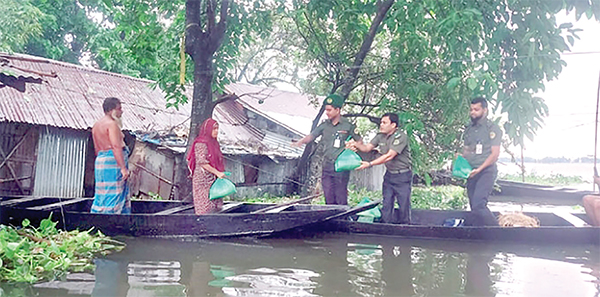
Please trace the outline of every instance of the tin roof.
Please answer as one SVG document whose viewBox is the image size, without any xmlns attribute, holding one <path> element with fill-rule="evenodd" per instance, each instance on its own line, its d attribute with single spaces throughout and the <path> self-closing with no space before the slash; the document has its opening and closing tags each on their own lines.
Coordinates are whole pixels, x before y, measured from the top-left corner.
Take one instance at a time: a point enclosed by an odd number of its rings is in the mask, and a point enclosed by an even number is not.
<svg viewBox="0 0 600 297">
<path fill-rule="evenodd" d="M 182 105 L 178 109 L 165 107 L 165 93 L 159 89 L 150 87 L 153 81 L 131 77 L 53 60 L 21 54 L 8 54 L 0 53 L 0 74 L 5 74 L 21 79 L 36 80 L 36 83 L 26 83 L 23 90 L 0 84 L 0 121 L 25 123 L 83 130 L 91 128 L 96 121 L 103 116 L 102 105 L 105 97 L 117 97 L 122 101 L 124 129 L 133 131 L 152 132 L 168 131 L 175 126 L 189 127 L 189 117 L 191 113 L 191 104 Z M 300 137 L 304 133 L 293 127 L 298 120 L 291 118 L 286 124 L 272 115 L 292 115 L 309 118 L 314 117 L 318 111 L 311 103 L 306 95 L 244 84 L 232 84 L 226 88 L 228 92 L 236 94 L 240 98 L 219 104 L 213 112 L 213 116 L 221 125 L 219 138 L 225 153 L 240 154 L 244 153 L 298 158 L 302 151 L 288 147 L 291 139 L 261 130 L 251 125 L 244 109 L 248 109 L 280 125 Z M 258 103 L 258 95 L 265 104 Z"/>
<path fill-rule="evenodd" d="M 272 88 L 240 83 L 233 83 L 225 87 L 226 91 L 231 94 L 235 94 L 241 99 L 241 103 L 248 109 L 263 116 L 274 119 L 281 123 L 289 129 L 296 131 L 302 134 L 306 134 L 310 133 L 312 122 L 319 110 L 320 103 L 325 97 L 281 90 Z"/>
<path fill-rule="evenodd" d="M 122 100 L 124 129 L 131 130 L 152 131 L 165 130 L 186 120 L 190 113 L 190 105 L 183 106 L 178 110 L 165 108 L 165 94 L 158 89 L 150 88 L 151 81 L 108 72 L 38 57 L 20 54 L 0 54 L 0 58 L 9 61 L 2 69 L 18 69 L 22 73 L 29 73 L 41 78 L 41 84 L 29 83 L 23 92 L 11 87 L 0 88 L 0 121 L 17 122 L 85 130 L 92 127 L 96 120 L 103 116 L 102 104 L 105 97 L 116 97 Z"/>
</svg>

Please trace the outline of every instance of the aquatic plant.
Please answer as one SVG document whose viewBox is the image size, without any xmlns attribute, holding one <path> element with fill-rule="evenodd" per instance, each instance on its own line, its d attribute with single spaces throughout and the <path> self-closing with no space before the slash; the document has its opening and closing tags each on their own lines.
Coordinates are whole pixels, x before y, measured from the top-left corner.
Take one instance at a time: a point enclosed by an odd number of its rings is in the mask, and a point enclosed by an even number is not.
<svg viewBox="0 0 600 297">
<path fill-rule="evenodd" d="M 22 222 L 22 227 L 18 228 L 10 226 L 0 225 L 0 282 L 21 282 L 32 283 L 63 278 L 69 272 L 93 271 L 94 267 L 92 261 L 94 257 L 106 255 L 112 252 L 119 251 L 124 248 L 125 244 L 107 237 L 100 232 L 91 233 L 92 230 L 82 231 L 63 231 L 56 228 L 57 222 L 53 222 L 50 218 L 42 220 L 38 228 L 31 226 L 30 221 L 26 219 Z"/>
<path fill-rule="evenodd" d="M 559 186 L 564 186 L 576 184 L 580 184 L 585 183 L 584 179 L 579 176 L 572 176 L 560 174 L 552 174 L 548 175 L 538 174 L 536 172 L 532 172 L 525 175 L 523 181 L 523 177 L 519 174 L 510 174 L 500 175 L 499 179 L 522 182 L 544 185 Z"/>
</svg>

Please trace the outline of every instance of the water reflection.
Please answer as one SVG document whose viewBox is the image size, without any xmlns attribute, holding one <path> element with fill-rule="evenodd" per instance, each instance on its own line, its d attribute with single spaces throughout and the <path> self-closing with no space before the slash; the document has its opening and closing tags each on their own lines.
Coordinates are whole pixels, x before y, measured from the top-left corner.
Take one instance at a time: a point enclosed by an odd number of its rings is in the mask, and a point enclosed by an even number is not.
<svg viewBox="0 0 600 297">
<path fill-rule="evenodd" d="M 2 295 L 45 296 L 447 296 L 530 296 L 534 295 L 555 296 L 600 296 L 600 252 L 597 247 L 582 246 L 552 247 L 478 244 L 465 242 L 413 240 L 383 237 L 351 237 L 333 234 L 304 238 L 184 242 L 144 239 L 126 239 L 128 246 L 124 252 L 97 261 L 95 274 L 72 274 L 66 280 L 50 282 L 27 288 L 2 284 Z"/>
<path fill-rule="evenodd" d="M 495 292 L 492 289 L 493 282 L 490 277 L 490 269 L 489 265 L 492 261 L 495 255 L 492 253 L 473 253 L 468 255 L 467 255 L 466 278 L 464 291 L 466 296 L 496 296 Z"/>
<path fill-rule="evenodd" d="M 91 296 L 96 297 L 107 297 L 111 296 L 116 297 L 126 296 L 130 286 L 127 269 L 127 263 L 119 262 L 106 259 L 96 259 L 94 262 L 96 266 L 95 271 L 95 284 Z"/>
<path fill-rule="evenodd" d="M 413 296 L 415 292 L 413 284 L 412 251 L 412 245 L 400 245 L 384 244 L 382 250 L 383 250 L 382 267 L 382 278 L 384 285 L 384 290 L 382 295 L 387 296 Z"/>
</svg>

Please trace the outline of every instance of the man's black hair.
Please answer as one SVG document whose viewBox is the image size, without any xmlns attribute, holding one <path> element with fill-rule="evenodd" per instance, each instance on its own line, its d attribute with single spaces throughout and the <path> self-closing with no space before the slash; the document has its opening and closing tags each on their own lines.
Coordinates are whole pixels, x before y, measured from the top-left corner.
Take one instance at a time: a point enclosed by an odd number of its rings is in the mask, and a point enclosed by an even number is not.
<svg viewBox="0 0 600 297">
<path fill-rule="evenodd" d="M 487 107 L 487 100 L 485 98 L 481 97 L 477 97 L 471 100 L 471 104 L 475 104 L 480 103 L 482 107 L 482 108 L 486 109 Z"/>
<path fill-rule="evenodd" d="M 117 98 L 113 97 L 109 97 L 104 100 L 103 107 L 104 112 L 107 113 L 115 109 L 119 105 L 121 104 L 120 100 Z"/>
<path fill-rule="evenodd" d="M 389 118 L 391 123 L 395 123 L 397 128 L 398 126 L 399 128 L 399 118 L 397 114 L 395 113 L 386 113 L 381 117 L 387 117 Z"/>
</svg>

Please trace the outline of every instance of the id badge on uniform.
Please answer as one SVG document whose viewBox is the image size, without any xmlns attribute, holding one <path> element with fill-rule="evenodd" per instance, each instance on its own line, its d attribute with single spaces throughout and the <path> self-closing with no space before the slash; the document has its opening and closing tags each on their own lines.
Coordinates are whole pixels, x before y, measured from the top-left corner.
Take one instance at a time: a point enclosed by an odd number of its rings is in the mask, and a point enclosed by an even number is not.
<svg viewBox="0 0 600 297">
<path fill-rule="evenodd" d="M 336 138 L 334 141 L 333 147 L 336 148 L 340 148 L 341 142 L 339 138 Z"/>
<path fill-rule="evenodd" d="M 475 150 L 475 154 L 480 155 L 478 154 L 482 154 L 483 150 L 483 145 L 481 143 L 477 143 L 479 144 L 476 144 Z"/>
</svg>

